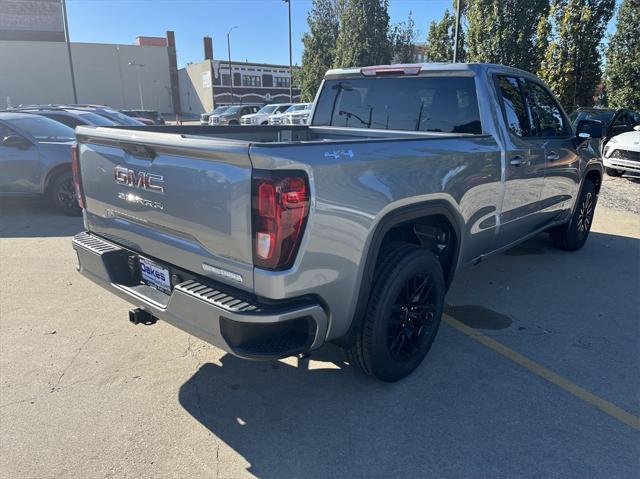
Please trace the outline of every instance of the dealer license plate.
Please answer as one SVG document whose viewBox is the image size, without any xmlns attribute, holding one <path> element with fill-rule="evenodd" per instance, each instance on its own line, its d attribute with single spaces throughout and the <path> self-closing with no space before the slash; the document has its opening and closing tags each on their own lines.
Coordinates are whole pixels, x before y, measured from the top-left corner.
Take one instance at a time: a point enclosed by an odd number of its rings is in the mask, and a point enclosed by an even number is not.
<svg viewBox="0 0 640 479">
<path fill-rule="evenodd" d="M 146 258 L 140 258 L 139 261 L 141 276 L 142 281 L 148 285 L 157 289 L 167 294 L 171 294 L 171 287 L 169 270 Z"/>
</svg>

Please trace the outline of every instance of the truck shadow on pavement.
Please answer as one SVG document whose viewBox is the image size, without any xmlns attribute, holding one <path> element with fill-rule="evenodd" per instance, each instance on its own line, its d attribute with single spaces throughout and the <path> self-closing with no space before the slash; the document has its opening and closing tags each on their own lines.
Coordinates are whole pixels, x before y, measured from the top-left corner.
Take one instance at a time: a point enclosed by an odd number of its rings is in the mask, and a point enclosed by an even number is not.
<svg viewBox="0 0 640 479">
<path fill-rule="evenodd" d="M 71 236 L 83 230 L 83 222 L 82 217 L 75 217 L 67 216 L 57 211 L 46 199 L 34 198 L 0 198 L 0 238 L 39 237 L 56 237 Z"/>
<path fill-rule="evenodd" d="M 539 477 L 552 470 L 561 477 L 595 477 L 613 466 L 623 476 L 635 468 L 632 449 L 617 452 L 616 465 L 604 456 L 584 454 L 610 444 L 629 444 L 627 426 L 604 427 L 602 436 L 588 434 L 594 423 L 608 423 L 599 412 L 448 327 L 444 324 L 431 352 L 418 371 L 395 385 L 377 382 L 353 372 L 338 347 L 326 346 L 312 354 L 311 361 L 292 358 L 272 363 L 249 362 L 225 354 L 219 364 L 203 363 L 179 390 L 179 403 L 218 439 L 211 442 L 211 454 L 230 455 L 219 448 L 228 446 L 250 463 L 246 471 L 260 478 L 305 477 Z M 561 347 L 578 354 L 589 354 L 593 361 L 575 364 L 599 378 L 597 354 L 611 357 L 611 348 L 616 350 L 615 368 L 632 386 L 616 386 L 607 397 L 623 405 L 638 384 L 632 342 L 620 342 L 614 321 L 629 322 L 629 299 L 638 283 L 639 239 L 593 232 L 586 246 L 577 253 L 555 251 L 544 234 L 525 243 L 518 254 L 499 255 L 461 273 L 447 297 L 447 314 L 486 334 L 500 334 L 504 339 L 523 342 L 537 349 L 521 351 L 543 361 L 551 368 L 560 367 L 556 360 Z M 574 340 L 592 328 L 606 337 L 607 351 L 586 351 L 570 347 Z M 571 444 L 558 456 L 552 444 Z M 229 462 L 220 460 L 220 467 L 229 468 Z M 225 478 L 235 473 L 223 468 Z M 611 318 L 603 328 L 603 317 Z"/>
</svg>

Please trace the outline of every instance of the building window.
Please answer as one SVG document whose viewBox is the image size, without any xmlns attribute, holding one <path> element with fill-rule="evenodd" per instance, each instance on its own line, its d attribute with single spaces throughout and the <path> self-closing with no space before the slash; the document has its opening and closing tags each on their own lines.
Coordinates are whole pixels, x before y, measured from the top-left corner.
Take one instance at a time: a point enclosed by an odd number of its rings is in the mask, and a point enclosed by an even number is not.
<svg viewBox="0 0 640 479">
<path fill-rule="evenodd" d="M 228 74 L 222 74 L 222 85 L 228 86 L 229 84 L 230 86 L 230 75 Z"/>
<path fill-rule="evenodd" d="M 256 87 L 260 87 L 261 85 L 261 78 L 260 76 L 250 75 L 242 75 L 242 86 Z"/>
<path fill-rule="evenodd" d="M 277 77 L 275 78 L 276 82 L 276 87 L 285 88 L 285 87 L 289 87 L 290 83 L 290 81 L 289 77 Z"/>
</svg>

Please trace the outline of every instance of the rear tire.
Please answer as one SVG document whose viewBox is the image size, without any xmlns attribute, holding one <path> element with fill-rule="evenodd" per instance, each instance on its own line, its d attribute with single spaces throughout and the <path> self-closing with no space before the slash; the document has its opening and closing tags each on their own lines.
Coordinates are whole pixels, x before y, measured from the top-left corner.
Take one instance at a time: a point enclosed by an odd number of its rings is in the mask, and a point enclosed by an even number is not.
<svg viewBox="0 0 640 479">
<path fill-rule="evenodd" d="M 346 352 L 350 364 L 365 373 L 387 382 L 395 382 L 407 376 L 419 366 L 431 348 L 439 327 L 443 310 L 446 287 L 442 268 L 436 256 L 429 251 L 413 245 L 401 244 L 390 249 L 376 270 L 372 289 L 363 323 L 356 335 L 355 344 Z"/>
<path fill-rule="evenodd" d="M 580 249 L 584 244 L 588 237 L 592 223 L 597 201 L 597 197 L 595 184 L 590 180 L 585 180 L 584 184 L 573 213 L 569 223 L 557 227 L 550 231 L 551 237 L 556 247 L 563 250 L 570 251 L 574 251 Z"/>
<path fill-rule="evenodd" d="M 614 177 L 618 177 L 622 176 L 624 172 L 623 171 L 608 167 L 606 167 L 605 170 L 607 175 L 610 176 Z"/>
<path fill-rule="evenodd" d="M 69 169 L 59 173 L 50 180 L 48 191 L 48 197 L 56 208 L 63 213 L 70 216 L 82 216 L 82 210 L 78 205 L 72 173 Z"/>
</svg>

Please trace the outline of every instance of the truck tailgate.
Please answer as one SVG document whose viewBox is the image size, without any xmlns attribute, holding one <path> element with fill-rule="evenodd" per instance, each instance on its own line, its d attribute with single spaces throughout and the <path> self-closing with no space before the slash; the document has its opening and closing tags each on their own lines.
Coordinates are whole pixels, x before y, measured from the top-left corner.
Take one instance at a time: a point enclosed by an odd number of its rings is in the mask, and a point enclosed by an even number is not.
<svg viewBox="0 0 640 479">
<path fill-rule="evenodd" d="M 249 291 L 253 290 L 253 276 L 251 230 L 251 164 L 248 154 L 248 143 L 168 133 L 150 132 L 121 129 L 78 127 L 77 132 L 81 182 L 85 199 L 86 227 L 92 232 L 156 260 L 178 265 L 195 273 L 210 277 Z"/>
</svg>

